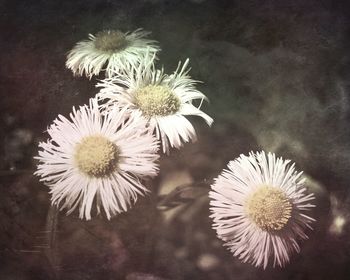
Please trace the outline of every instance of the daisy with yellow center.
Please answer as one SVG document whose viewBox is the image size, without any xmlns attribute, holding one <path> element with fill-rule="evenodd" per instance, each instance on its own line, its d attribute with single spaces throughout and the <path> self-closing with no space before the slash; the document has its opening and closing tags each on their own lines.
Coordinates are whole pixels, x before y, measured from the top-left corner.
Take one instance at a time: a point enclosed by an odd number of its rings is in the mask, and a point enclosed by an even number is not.
<svg viewBox="0 0 350 280">
<path fill-rule="evenodd" d="M 205 95 L 195 88 L 196 81 L 192 80 L 188 75 L 189 70 L 188 68 L 189 60 L 187 59 L 183 65 L 180 64 L 174 73 L 170 75 L 164 74 L 162 70 L 156 70 L 153 63 L 154 58 L 150 55 L 137 67 L 131 67 L 120 75 L 110 78 L 102 80 L 97 86 L 101 88 L 97 97 L 105 103 L 101 105 L 107 111 L 115 106 L 122 107 L 127 107 L 136 112 L 141 112 L 143 116 L 149 120 L 150 129 L 155 132 L 157 138 L 161 140 L 163 152 L 168 153 L 171 147 L 179 149 L 184 143 L 196 140 L 196 133 L 192 125 L 184 116 L 191 115 L 198 116 L 204 119 L 209 126 L 214 120 L 200 109 L 203 100 L 207 100 Z M 193 103 L 194 99 L 199 101 L 197 107 Z"/>
<path fill-rule="evenodd" d="M 151 33 L 141 30 L 143 29 L 138 29 L 133 32 L 124 33 L 118 30 L 106 30 L 98 32 L 96 35 L 89 34 L 89 40 L 85 40 L 77 43 L 75 47 L 67 55 L 66 67 L 72 70 L 75 75 L 85 75 L 90 78 L 94 75 L 98 75 L 102 70 L 106 71 L 106 76 L 109 77 L 131 66 L 135 67 L 143 60 L 144 56 L 150 54 L 155 55 L 160 49 L 154 40 L 145 39 Z"/>
<path fill-rule="evenodd" d="M 157 160 L 158 143 L 155 138 L 146 127 L 147 121 L 139 114 L 130 115 L 127 109 L 118 109 L 117 107 L 110 111 L 108 115 L 102 115 L 96 99 L 90 99 L 89 106 L 82 106 L 77 111 L 74 107 L 69 120 L 60 115 L 48 129 L 50 139 L 46 142 L 42 142 L 38 145 L 41 149 L 37 158 L 39 160 L 38 169 L 35 174 L 41 176 L 41 180 L 50 187 L 50 192 L 52 196 L 52 203 L 59 205 L 61 209 L 68 208 L 68 214 L 72 212 L 79 206 L 79 218 L 91 219 L 91 213 L 94 204 L 98 213 L 103 211 L 108 219 L 117 214 L 126 211 L 137 200 L 137 196 L 144 194 L 147 190 L 142 183 L 142 179 L 155 176 L 158 172 Z"/>
<path fill-rule="evenodd" d="M 282 267 L 290 261 L 290 256 L 294 251 L 299 252 L 300 248 L 297 242 L 298 239 L 307 239 L 305 228 L 311 229 L 310 224 L 315 220 L 306 214 L 314 205 L 310 202 L 315 198 L 312 193 L 308 194 L 304 184 L 305 179 L 301 179 L 302 172 L 298 173 L 294 170 L 294 165 L 289 165 L 290 161 L 276 158 L 275 154 L 251 153 L 247 156 L 243 155 L 228 164 L 228 170 L 224 170 L 215 181 L 209 194 L 213 223 L 213 227 L 216 231 L 219 238 L 223 240 L 232 253 L 244 262 L 248 262 L 266 268 L 269 262 Z"/>
</svg>

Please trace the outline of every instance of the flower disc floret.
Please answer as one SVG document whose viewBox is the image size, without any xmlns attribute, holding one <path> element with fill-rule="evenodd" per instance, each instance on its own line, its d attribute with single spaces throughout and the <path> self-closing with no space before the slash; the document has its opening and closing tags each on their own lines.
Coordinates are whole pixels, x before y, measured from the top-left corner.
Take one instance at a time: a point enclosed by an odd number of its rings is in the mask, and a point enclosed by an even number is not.
<svg viewBox="0 0 350 280">
<path fill-rule="evenodd" d="M 269 186 L 261 186 L 254 192 L 249 196 L 246 202 L 246 211 L 251 220 L 258 226 L 262 229 L 266 231 L 277 231 L 283 229 L 291 216 L 292 209 L 292 205 L 285 193 L 281 190 L 277 188 Z"/>
<path fill-rule="evenodd" d="M 179 111 L 181 103 L 179 99 L 168 87 L 159 85 L 148 85 L 148 86 L 138 89 L 135 95 L 135 103 L 138 108 L 148 117 L 161 116 L 165 116 L 174 114 Z"/>
<path fill-rule="evenodd" d="M 114 31 L 115 30 L 108 30 L 106 31 L 101 31 L 96 34 L 96 38 L 94 42 L 96 49 L 103 51 L 109 52 L 119 51 L 127 47 L 128 43 L 126 39 L 126 37 L 124 33 L 118 30 Z"/>
<path fill-rule="evenodd" d="M 104 177 L 109 175 L 117 168 L 119 152 L 118 147 L 112 142 L 106 138 L 102 136 L 89 136 L 84 138 L 76 147 L 75 160 L 80 171 L 92 177 Z"/>
</svg>

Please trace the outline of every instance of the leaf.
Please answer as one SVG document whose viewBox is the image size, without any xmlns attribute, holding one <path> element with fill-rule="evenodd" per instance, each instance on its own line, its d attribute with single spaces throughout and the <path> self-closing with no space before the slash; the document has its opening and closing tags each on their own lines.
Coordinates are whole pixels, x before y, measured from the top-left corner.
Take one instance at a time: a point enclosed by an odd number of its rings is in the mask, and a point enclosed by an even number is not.
<svg viewBox="0 0 350 280">
<path fill-rule="evenodd" d="M 176 187 L 174 190 L 167 194 L 160 197 L 160 201 L 158 202 L 157 209 L 165 211 L 183 204 L 192 202 L 198 198 L 207 195 L 209 188 L 208 183 L 202 182 L 203 183 L 192 184 L 188 184 Z"/>
</svg>

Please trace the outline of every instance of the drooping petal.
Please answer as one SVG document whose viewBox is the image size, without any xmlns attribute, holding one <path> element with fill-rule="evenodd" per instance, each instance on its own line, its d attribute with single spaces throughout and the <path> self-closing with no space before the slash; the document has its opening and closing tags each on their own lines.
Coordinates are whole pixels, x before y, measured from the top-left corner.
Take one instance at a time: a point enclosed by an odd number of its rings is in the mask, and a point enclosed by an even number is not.
<svg viewBox="0 0 350 280">
<path fill-rule="evenodd" d="M 136 67 L 141 63 L 145 56 L 150 54 L 155 56 L 160 49 L 156 41 L 145 38 L 151 33 L 141 30 L 143 29 L 138 29 L 133 32 L 124 33 L 125 41 L 126 46 L 120 49 L 110 50 L 103 50 L 96 47 L 95 43 L 98 38 L 98 34 L 95 36 L 89 33 L 89 40 L 85 40 L 78 42 L 68 54 L 67 56 L 66 67 L 72 70 L 73 74 L 81 76 L 85 74 L 89 78 L 91 79 L 93 75 L 99 75 L 100 71 L 105 71 L 105 76 L 110 77 L 119 73 L 129 68 Z M 113 31 L 107 30 L 104 34 L 113 33 Z"/>
<path fill-rule="evenodd" d="M 181 148 L 183 144 L 197 139 L 196 133 L 194 127 L 184 116 L 197 116 L 204 119 L 209 126 L 213 123 L 213 119 L 201 110 L 201 104 L 203 100 L 207 100 L 206 96 L 201 92 L 195 88 L 197 82 L 188 76 L 189 69 L 188 66 L 189 62 L 188 58 L 181 67 L 181 62 L 173 74 L 169 75 L 163 73 L 163 69 L 159 70 L 155 69 L 154 62 L 154 56 L 150 55 L 146 55 L 144 60 L 137 67 L 129 66 L 123 73 L 101 81 L 97 86 L 100 90 L 96 97 L 103 102 L 102 106 L 107 112 L 115 106 L 123 108 L 126 107 L 133 111 L 140 112 L 148 118 L 150 127 L 162 144 L 163 152 L 168 154 L 171 148 Z M 172 98 L 178 100 L 179 105 L 177 111 L 170 110 L 165 114 L 158 114 L 150 115 L 142 111 L 142 104 L 136 103 L 136 97 L 138 92 L 146 87 L 150 88 L 153 86 L 158 90 L 163 87 L 167 93 L 171 92 Z M 200 103 L 196 108 L 192 102 L 199 99 Z M 162 111 L 167 108 L 167 104 L 154 104 L 157 105 L 162 105 Z M 170 100 L 165 98 L 159 100 Z M 174 106 L 174 102 L 170 104 Z"/>
</svg>

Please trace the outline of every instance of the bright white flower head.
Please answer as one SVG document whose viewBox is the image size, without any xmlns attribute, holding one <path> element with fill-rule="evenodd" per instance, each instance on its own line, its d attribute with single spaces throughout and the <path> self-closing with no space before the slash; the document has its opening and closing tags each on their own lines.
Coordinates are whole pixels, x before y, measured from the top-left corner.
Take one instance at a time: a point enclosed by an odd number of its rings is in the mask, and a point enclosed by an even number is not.
<svg viewBox="0 0 350 280">
<path fill-rule="evenodd" d="M 91 79 L 92 75 L 98 75 L 102 70 L 106 70 L 106 77 L 110 77 L 114 74 L 119 72 L 126 68 L 135 67 L 144 59 L 144 56 L 150 54 L 155 55 L 160 49 L 154 40 L 145 39 L 151 33 L 141 30 L 143 29 L 138 29 L 133 32 L 124 33 L 118 30 L 107 30 L 98 32 L 96 35 L 89 34 L 89 40 L 85 40 L 77 43 L 75 47 L 67 55 L 66 67 L 72 70 L 74 74 L 82 76 L 84 74 Z"/>
<path fill-rule="evenodd" d="M 81 106 L 77 111 L 73 106 L 73 111 L 70 115 L 70 120 L 60 115 L 48 129 L 49 141 L 38 144 L 41 149 L 37 158 L 39 160 L 38 169 L 35 174 L 41 176 L 41 180 L 49 186 L 53 204 L 60 205 L 60 209 L 68 208 L 68 215 L 78 207 L 80 219 L 91 219 L 91 213 L 94 203 L 99 214 L 102 208 L 108 219 L 117 214 L 126 211 L 137 199 L 137 195 L 142 195 L 148 190 L 142 185 L 141 178 L 157 176 L 158 170 L 157 162 L 158 156 L 158 142 L 146 127 L 147 121 L 140 115 L 130 115 L 126 109 L 120 109 L 116 107 L 106 115 L 101 114 L 96 99 L 90 99 L 89 105 Z"/>
<path fill-rule="evenodd" d="M 215 181 L 209 194 L 213 223 L 213 227 L 216 231 L 219 238 L 223 240 L 225 244 L 233 254 L 244 262 L 248 262 L 266 268 L 269 262 L 273 261 L 273 266 L 283 266 L 290 261 L 290 256 L 294 251 L 299 252 L 300 248 L 297 242 L 298 239 L 307 239 L 305 228 L 311 229 L 310 224 L 315 220 L 306 214 L 314 205 L 309 202 L 315 198 L 313 194 L 307 194 L 304 185 L 305 179 L 301 179 L 302 172 L 297 173 L 294 168 L 294 164 L 289 165 L 290 161 L 276 158 L 275 154 L 260 152 L 255 154 L 251 152 L 248 156 L 242 155 L 228 164 L 228 170 L 224 170 Z"/>
<path fill-rule="evenodd" d="M 150 129 L 156 133 L 157 138 L 161 140 L 163 152 L 168 153 L 171 147 L 180 148 L 184 142 L 196 141 L 196 133 L 192 125 L 184 116 L 191 115 L 202 117 L 210 126 L 214 122 L 212 118 L 200 110 L 201 105 L 206 96 L 195 88 L 196 81 L 192 80 L 188 74 L 190 69 L 188 68 L 189 60 L 187 59 L 183 65 L 179 63 L 178 67 L 174 73 L 170 75 L 164 74 L 163 70 L 156 70 L 153 63 L 154 56 L 146 56 L 146 59 L 137 67 L 131 67 L 122 74 L 108 79 L 102 80 L 96 87 L 102 87 L 97 97 L 106 102 L 102 106 L 108 110 L 114 106 L 127 107 L 136 112 L 141 112 L 149 121 Z M 193 100 L 200 100 L 199 105 L 195 106 L 192 104 Z"/>
</svg>

